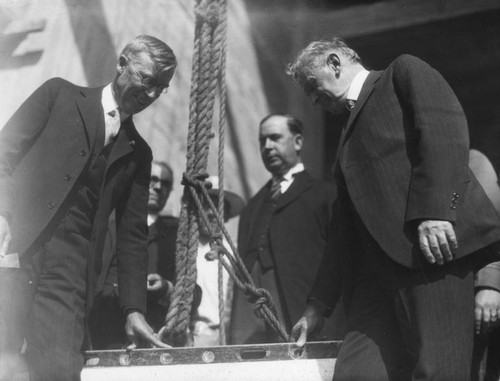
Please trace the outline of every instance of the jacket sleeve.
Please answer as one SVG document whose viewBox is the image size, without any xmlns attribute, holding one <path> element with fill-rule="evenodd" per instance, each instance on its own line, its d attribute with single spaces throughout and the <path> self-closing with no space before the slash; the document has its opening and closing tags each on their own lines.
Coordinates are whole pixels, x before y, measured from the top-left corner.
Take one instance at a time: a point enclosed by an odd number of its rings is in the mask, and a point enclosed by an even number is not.
<svg viewBox="0 0 500 381">
<path fill-rule="evenodd" d="M 148 149 L 148 155 L 140 163 L 128 191 L 119 201 L 116 208 L 117 230 L 117 251 L 118 281 L 120 292 L 120 303 L 123 310 L 132 309 L 137 309 L 145 313 L 146 309 L 147 261 L 147 239 L 148 235 L 147 220 L 147 208 L 151 167 L 151 153 Z"/>
<path fill-rule="evenodd" d="M 341 237 L 342 233 L 340 227 L 340 214 L 339 209 L 340 205 L 338 199 L 334 203 L 332 209 L 330 227 L 322 260 L 320 263 L 317 274 L 308 297 L 309 302 L 313 301 L 317 303 L 319 302 L 326 307 L 326 315 L 329 316 L 331 315 L 340 298 L 341 292 L 341 272 L 339 252 L 339 241 L 346 237 Z"/>
<path fill-rule="evenodd" d="M 494 262 L 487 265 L 479 270 L 476 275 L 476 279 L 475 288 L 492 288 L 500 292 L 500 261 Z"/>
<path fill-rule="evenodd" d="M 18 109 L 12 116 L 0 132 L 0 213 L 6 215 L 11 215 L 12 208 L 16 200 L 16 190 L 11 178 L 12 174 L 20 161 L 33 144 L 40 132 L 46 125 L 51 113 L 52 106 L 62 85 L 65 81 L 59 78 L 55 78 L 46 82 L 35 91 Z"/>
<path fill-rule="evenodd" d="M 455 221 L 457 209 L 462 201 L 465 184 L 468 180 L 468 154 L 469 142 L 467 122 L 460 103 L 450 87 L 439 73 L 420 59 L 405 55 L 395 61 L 393 78 L 397 95 L 403 107 L 403 124 L 410 127 L 406 130 L 408 153 L 411 164 L 411 174 L 405 222 L 423 219 L 434 219 Z"/>
</svg>

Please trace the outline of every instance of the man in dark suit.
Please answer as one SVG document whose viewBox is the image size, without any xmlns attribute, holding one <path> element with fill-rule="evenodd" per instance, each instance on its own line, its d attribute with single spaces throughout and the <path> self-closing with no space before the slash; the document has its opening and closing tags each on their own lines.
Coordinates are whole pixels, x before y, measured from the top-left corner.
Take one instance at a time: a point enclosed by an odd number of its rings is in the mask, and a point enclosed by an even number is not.
<svg viewBox="0 0 500 381">
<path fill-rule="evenodd" d="M 260 122 L 259 141 L 262 160 L 267 170 L 272 174 L 272 178 L 249 202 L 241 214 L 239 225 L 238 244 L 239 252 L 257 287 L 263 287 L 270 292 L 277 307 L 280 319 L 288 330 L 299 317 L 305 307 L 307 292 L 311 286 L 322 257 L 328 232 L 331 205 L 333 200 L 332 191 L 325 182 L 313 178 L 305 168 L 300 157 L 303 143 L 302 124 L 298 119 L 288 115 L 273 114 L 266 117 Z M 239 289 L 235 289 L 231 319 L 230 343 L 237 344 L 276 342 L 278 338 L 267 324 L 253 315 L 251 306 Z M 335 334 L 331 325 L 323 333 L 330 338 Z"/>
<path fill-rule="evenodd" d="M 175 55 L 165 43 L 151 36 L 138 36 L 126 45 L 119 57 L 116 78 L 107 86 L 93 89 L 80 87 L 59 78 L 49 80 L 33 93 L 14 114 L 0 133 L 0 255 L 3 265 L 0 269 L 0 312 L 6 327 L 6 336 L 2 336 L 11 351 L 19 350 L 24 337 L 26 341 L 26 354 L 33 380 L 78 380 L 83 363 L 84 321 L 92 304 L 109 215 L 114 208 L 116 213 L 118 273 L 121 307 L 126 317 L 126 330 L 133 347 L 142 339 L 152 345 L 165 347 L 145 321 L 147 260 L 147 231 L 146 218 L 152 152 L 135 128 L 131 116 L 146 108 L 166 90 L 176 67 Z"/>
<path fill-rule="evenodd" d="M 149 196 L 147 208 L 147 220 L 149 229 L 147 246 L 148 260 L 147 291 L 148 291 L 146 320 L 156 333 L 165 323 L 165 318 L 170 300 L 169 296 L 173 288 L 172 283 L 175 279 L 175 257 L 178 222 L 177 217 L 160 215 L 167 202 L 172 189 L 174 179 L 172 169 L 167 163 L 159 161 L 153 161 L 151 167 L 151 179 L 149 187 Z M 128 340 L 123 328 L 125 318 L 121 312 L 116 249 L 117 245 L 116 226 L 116 220 L 113 213 L 109 222 L 103 253 L 102 269 L 97 280 L 96 291 L 97 295 L 90 318 L 90 333 L 93 349 L 109 349 L 126 347 Z M 199 303 L 199 286 L 198 288 L 197 297 L 193 304 Z"/>
<path fill-rule="evenodd" d="M 406 55 L 397 58 L 383 71 L 366 71 L 358 55 L 339 38 L 310 43 L 287 69 L 313 102 L 335 114 L 351 111 L 342 133 L 333 170 L 338 187 L 334 218 L 338 222 L 309 298 L 308 308 L 294 328 L 292 336 L 302 345 L 307 334 L 314 331 L 343 294 L 349 329 L 337 359 L 334 380 L 470 380 L 474 318 L 474 269 L 488 260 L 490 246 L 500 239 L 499 217 L 468 166 L 468 129 L 464 113 L 455 95 L 440 74 L 418 58 Z"/>
</svg>

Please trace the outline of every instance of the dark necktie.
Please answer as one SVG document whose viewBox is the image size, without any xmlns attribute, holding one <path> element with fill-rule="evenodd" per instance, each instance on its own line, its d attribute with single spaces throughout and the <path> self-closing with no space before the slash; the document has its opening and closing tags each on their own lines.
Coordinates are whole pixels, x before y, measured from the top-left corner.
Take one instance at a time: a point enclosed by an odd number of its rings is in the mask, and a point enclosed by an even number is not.
<svg viewBox="0 0 500 381">
<path fill-rule="evenodd" d="M 270 191 L 271 199 L 275 199 L 279 197 L 281 194 L 281 183 L 282 179 L 280 178 L 273 178 Z"/>
</svg>

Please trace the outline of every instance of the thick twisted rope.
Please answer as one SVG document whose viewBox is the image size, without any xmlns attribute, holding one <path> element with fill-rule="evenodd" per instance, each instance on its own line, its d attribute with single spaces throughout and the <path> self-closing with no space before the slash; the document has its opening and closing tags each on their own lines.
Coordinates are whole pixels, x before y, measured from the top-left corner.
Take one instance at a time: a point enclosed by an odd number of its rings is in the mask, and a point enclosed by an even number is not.
<svg viewBox="0 0 500 381">
<path fill-rule="evenodd" d="M 219 133 L 218 162 L 219 188 L 218 199 L 218 206 L 219 216 L 224 216 L 224 156 L 225 138 L 226 116 L 226 85 L 225 81 L 227 48 L 226 42 L 227 36 L 227 5 L 223 4 L 227 0 L 219 0 L 222 6 L 221 7 L 223 13 L 218 27 L 219 31 L 216 34 L 216 46 L 220 47 L 219 57 L 220 55 L 219 87 L 220 92 L 219 97 Z M 218 279 L 219 301 L 219 320 L 220 324 L 219 337 L 219 345 L 226 345 L 225 318 L 225 304 L 226 298 L 224 287 L 223 264 L 219 259 L 218 266 Z"/>
<path fill-rule="evenodd" d="M 216 95 L 218 89 L 220 98 L 219 115 L 219 152 L 218 159 L 219 185 L 223 184 L 223 163 L 226 110 L 225 68 L 226 64 L 227 0 L 198 0 L 195 9 L 196 20 L 190 101 L 190 116 L 188 134 L 186 171 L 183 176 L 184 190 L 183 194 L 178 235 L 176 243 L 176 267 L 177 277 L 170 307 L 166 317 L 166 324 L 159 333 L 161 339 L 175 346 L 183 346 L 190 345 L 187 334 L 196 278 L 196 260 L 198 245 L 198 215 L 209 231 L 211 230 L 200 196 L 206 200 L 216 217 L 219 228 L 222 233 L 211 232 L 209 259 L 219 259 L 219 295 L 220 343 L 225 344 L 223 283 L 223 267 L 240 287 L 254 306 L 255 315 L 265 319 L 276 332 L 282 341 L 287 341 L 288 337 L 280 321 L 276 318 L 277 314 L 270 294 L 264 289 L 256 288 L 228 233 L 220 216 L 224 216 L 224 191 L 220 185 L 217 210 L 207 192 L 206 173 L 210 140 L 213 136 L 211 128 Z M 229 254 L 223 244 L 222 236 L 225 236 L 234 255 Z"/>
<path fill-rule="evenodd" d="M 207 0 L 197 1 L 195 8 L 196 21 L 190 101 L 190 117 L 188 133 L 187 158 L 186 173 L 194 182 L 204 178 L 207 167 L 209 144 L 213 134 L 211 130 L 214 104 L 218 82 L 218 66 L 212 59 L 213 50 L 214 28 L 219 22 L 221 12 L 216 4 Z M 170 307 L 166 317 L 166 326 L 160 332 L 160 337 L 175 346 L 186 346 L 187 342 L 187 333 L 196 278 L 196 259 L 198 244 L 198 228 L 196 218 L 197 214 L 192 201 L 192 184 L 185 184 L 182 200 L 178 235 L 176 243 L 176 265 L 177 277 Z"/>
</svg>

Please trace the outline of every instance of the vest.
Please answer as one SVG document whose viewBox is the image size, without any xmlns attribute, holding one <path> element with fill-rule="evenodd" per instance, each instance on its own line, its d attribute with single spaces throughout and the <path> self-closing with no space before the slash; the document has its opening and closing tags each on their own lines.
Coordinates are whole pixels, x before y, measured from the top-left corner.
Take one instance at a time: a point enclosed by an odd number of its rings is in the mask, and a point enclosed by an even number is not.
<svg viewBox="0 0 500 381">
<path fill-rule="evenodd" d="M 248 253 L 250 268 L 250 270 L 257 259 L 261 265 L 263 270 L 269 269 L 274 267 L 274 259 L 270 242 L 269 231 L 271 220 L 277 206 L 277 200 L 270 197 L 270 189 L 268 189 L 266 197 L 263 203 L 253 231 L 250 236 Z"/>
</svg>

